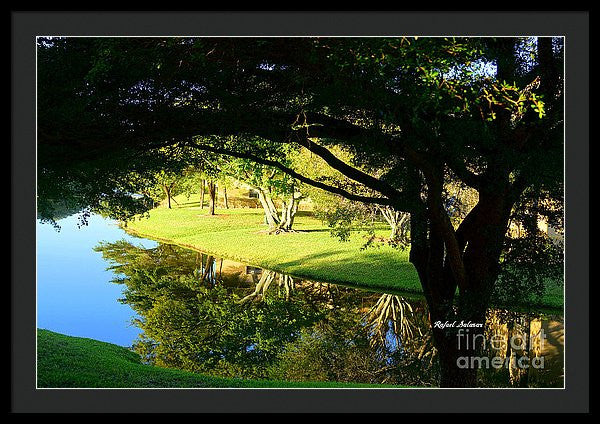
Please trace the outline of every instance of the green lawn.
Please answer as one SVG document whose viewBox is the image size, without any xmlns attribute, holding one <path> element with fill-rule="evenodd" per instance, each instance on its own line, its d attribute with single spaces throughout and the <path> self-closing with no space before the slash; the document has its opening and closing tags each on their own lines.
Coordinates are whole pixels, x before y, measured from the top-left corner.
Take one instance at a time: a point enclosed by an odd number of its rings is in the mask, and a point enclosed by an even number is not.
<svg viewBox="0 0 600 424">
<path fill-rule="evenodd" d="M 403 386 L 393 386 L 324 382 L 284 382 L 265 380 L 247 380 L 218 378 L 172 369 L 161 368 L 143 364 L 138 354 L 120 346 L 86 338 L 73 337 L 41 329 L 37 329 L 38 353 L 37 369 L 38 387 L 51 388 L 66 388 L 70 387 L 85 388 L 139 388 L 143 387 L 160 388 L 180 387 L 187 388 L 231 387 L 240 388 L 300 388 L 304 387 L 327 388 L 378 387 L 398 388 Z"/>
<path fill-rule="evenodd" d="M 207 209 L 200 209 L 197 202 L 178 198 L 179 205 L 171 209 L 161 207 L 150 211 L 150 219 L 142 218 L 128 224 L 128 230 L 148 238 L 162 240 L 269 269 L 315 280 L 377 288 L 389 288 L 418 293 L 422 292 L 416 271 L 408 261 L 408 252 L 386 246 L 360 250 L 366 241 L 364 233 L 354 233 L 348 242 L 342 242 L 330 235 L 329 229 L 318 220 L 300 211 L 293 226 L 297 232 L 272 235 L 264 233 L 263 214 L 262 209 L 217 209 L 215 216 L 207 215 Z M 382 235 L 388 233 L 382 225 Z"/>
<path fill-rule="evenodd" d="M 253 265 L 309 279 L 376 289 L 398 291 L 408 294 L 421 294 L 422 290 L 416 271 L 408 259 L 408 252 L 386 246 L 376 247 L 360 250 L 366 241 L 364 232 L 354 232 L 346 243 L 330 235 L 328 227 L 307 213 L 300 212 L 295 221 L 294 227 L 298 232 L 274 235 L 265 234 L 262 209 L 217 209 L 215 216 L 209 216 L 206 209 L 200 209 L 198 195 L 194 195 L 188 200 L 182 196 L 177 198 L 178 204 L 171 209 L 160 207 L 150 211 L 149 218 L 141 218 L 129 223 L 127 229 L 131 233 L 153 239 L 172 243 Z M 555 284 L 550 284 L 541 302 L 536 305 L 543 308 L 563 308 L 563 289 Z M 382 223 L 380 235 L 387 235 L 387 228 Z"/>
</svg>

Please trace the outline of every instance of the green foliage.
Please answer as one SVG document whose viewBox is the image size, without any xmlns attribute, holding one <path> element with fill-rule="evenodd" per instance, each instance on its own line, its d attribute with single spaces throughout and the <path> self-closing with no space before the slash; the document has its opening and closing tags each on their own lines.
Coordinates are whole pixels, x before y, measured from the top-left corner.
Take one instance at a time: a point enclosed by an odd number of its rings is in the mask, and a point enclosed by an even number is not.
<svg viewBox="0 0 600 424">
<path fill-rule="evenodd" d="M 62 217 L 74 214 L 83 211 L 81 218 L 84 225 L 86 216 L 90 211 L 122 221 L 125 221 L 152 208 L 154 204 L 151 198 L 140 193 L 153 186 L 151 181 L 143 178 L 131 168 L 120 168 L 114 171 L 110 171 L 106 164 L 107 159 L 103 158 L 73 163 L 63 163 L 59 166 L 42 166 L 38 168 L 37 205 L 38 218 L 44 221 L 54 222 Z M 113 162 L 117 163 L 121 161 L 126 162 L 125 158 L 113 158 Z"/>
<path fill-rule="evenodd" d="M 564 253 L 563 246 L 558 242 L 550 240 L 546 235 L 539 233 L 535 235 L 521 238 L 514 238 L 507 241 L 508 245 L 502 258 L 501 269 L 495 288 L 494 298 L 499 302 L 505 304 L 513 304 L 517 302 L 534 304 L 539 302 L 553 285 L 561 292 L 564 282 L 564 266 L 563 257 Z"/>
<path fill-rule="evenodd" d="M 220 287 L 211 288 L 199 287 L 194 280 L 175 281 L 170 279 L 166 287 L 173 292 L 152 299 L 152 308 L 144 312 L 142 326 L 146 336 L 158 343 L 147 360 L 161 366 L 172 367 L 214 375 L 242 378 L 265 378 L 264 368 L 274 361 L 284 344 L 295 339 L 298 329 L 311 323 L 315 318 L 309 309 L 299 308 L 297 303 L 289 303 L 275 299 L 262 303 L 243 305 L 234 297 L 230 296 Z"/>
<path fill-rule="evenodd" d="M 230 162 L 228 166 L 224 170 L 225 174 L 236 180 L 247 184 L 252 187 L 258 187 L 268 191 L 276 196 L 289 194 L 293 192 L 295 187 L 293 179 L 288 175 L 275 168 L 257 164 L 247 159 L 238 159 Z"/>
<path fill-rule="evenodd" d="M 369 383 L 379 383 L 386 378 L 386 373 L 385 363 L 370 346 L 365 329 L 360 326 L 360 315 L 349 316 L 345 313 L 344 317 L 333 316 L 330 320 L 302 331 L 298 341 L 289 343 L 281 357 L 270 369 L 270 376 L 274 379 L 296 381 L 349 381 Z"/>
<path fill-rule="evenodd" d="M 432 348 L 431 342 L 417 334 L 401 337 L 394 343 L 389 343 L 394 337 L 394 331 L 385 332 L 386 339 L 383 348 L 373 341 L 376 337 L 365 324 L 365 315 L 351 311 L 342 310 L 332 313 L 327 321 L 323 321 L 308 329 L 303 330 L 300 338 L 295 342 L 289 344 L 279 360 L 270 369 L 271 378 L 295 381 L 358 381 L 368 383 L 414 384 L 420 386 L 435 386 L 438 377 L 435 357 L 427 357 L 426 352 Z M 426 315 L 409 317 L 430 339 L 429 325 Z M 392 326 L 394 320 L 391 316 L 384 324 Z"/>
<path fill-rule="evenodd" d="M 485 171 L 491 158 L 501 158 L 518 173 L 563 156 L 561 138 L 546 139 L 544 148 L 516 154 L 500 140 L 496 117 L 508 115 L 515 130 L 556 128 L 561 102 L 544 94 L 539 76 L 546 71 L 535 57 L 510 75 L 504 73 L 527 52 L 534 54 L 531 39 L 459 38 L 396 38 L 203 39 L 199 38 L 137 39 L 107 38 L 53 39 L 41 38 L 38 42 L 40 101 L 40 145 L 61 145 L 71 155 L 79 144 L 87 154 L 103 153 L 111 158 L 125 146 L 144 152 L 178 144 L 194 149 L 199 144 L 280 161 L 286 165 L 298 148 L 292 141 L 301 134 L 333 151 L 338 147 L 351 155 L 351 164 L 391 183 L 396 189 L 404 189 L 406 162 L 393 146 L 400 142 L 449 164 L 461 163 L 474 172 Z M 285 178 L 269 179 L 255 163 L 249 179 L 267 183 L 284 192 L 290 183 Z M 161 165 L 166 170 L 196 161 L 187 153 Z M 203 161 L 210 165 L 223 159 L 211 154 Z M 106 196 L 109 184 L 95 188 Z M 142 153 L 138 162 L 143 168 L 148 162 Z M 91 196 L 85 201 L 90 205 L 99 199 Z M 244 173 L 249 169 L 247 164 L 237 164 Z"/>
<path fill-rule="evenodd" d="M 374 225 L 375 215 L 372 209 L 367 208 L 355 202 L 349 202 L 339 199 L 339 201 L 329 203 L 325 206 L 318 207 L 314 215 L 329 226 L 331 235 L 343 241 L 348 241 L 352 232 L 361 229 L 366 230 L 370 237 L 374 235 Z"/>
</svg>

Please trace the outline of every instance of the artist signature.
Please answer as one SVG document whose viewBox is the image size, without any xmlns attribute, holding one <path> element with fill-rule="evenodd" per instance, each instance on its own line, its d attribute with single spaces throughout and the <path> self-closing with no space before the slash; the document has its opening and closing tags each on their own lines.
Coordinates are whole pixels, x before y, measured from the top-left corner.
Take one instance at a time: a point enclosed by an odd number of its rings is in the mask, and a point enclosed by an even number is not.
<svg viewBox="0 0 600 424">
<path fill-rule="evenodd" d="M 442 329 L 449 328 L 482 328 L 485 324 L 470 321 L 466 321 L 460 320 L 462 321 L 436 321 L 432 327 Z"/>
</svg>

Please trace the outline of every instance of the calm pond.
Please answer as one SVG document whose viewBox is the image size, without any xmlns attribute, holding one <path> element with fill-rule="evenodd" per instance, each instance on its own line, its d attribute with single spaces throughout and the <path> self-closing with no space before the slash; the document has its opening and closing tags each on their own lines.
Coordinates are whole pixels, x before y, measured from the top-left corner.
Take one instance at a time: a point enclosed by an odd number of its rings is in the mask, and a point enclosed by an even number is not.
<svg viewBox="0 0 600 424">
<path fill-rule="evenodd" d="M 78 228 L 78 219 L 76 215 L 58 221 L 60 231 L 47 224 L 37 223 L 37 327 L 73 336 L 86 337 L 134 348 L 148 363 L 226 377 L 255 378 L 302 381 L 340 381 L 430 386 L 437 381 L 436 352 L 431 339 L 425 301 L 416 297 L 405 297 L 396 293 L 383 293 L 306 280 L 168 244 L 130 236 L 113 221 L 92 214 L 88 225 Z M 563 387 L 564 328 L 562 315 L 520 313 L 497 309 L 489 311 L 486 324 L 486 347 L 480 359 L 485 366 L 481 372 L 480 385 L 490 387 Z M 518 367 L 517 359 L 530 366 Z"/>
</svg>

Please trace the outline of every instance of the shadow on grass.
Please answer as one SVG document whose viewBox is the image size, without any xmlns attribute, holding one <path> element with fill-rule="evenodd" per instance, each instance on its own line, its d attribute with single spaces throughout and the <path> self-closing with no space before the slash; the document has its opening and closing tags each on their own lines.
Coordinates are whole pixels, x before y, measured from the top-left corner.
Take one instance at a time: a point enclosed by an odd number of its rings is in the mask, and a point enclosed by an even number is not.
<svg viewBox="0 0 600 424">
<path fill-rule="evenodd" d="M 181 202 L 177 205 L 175 205 L 179 208 L 196 207 L 200 207 L 201 205 L 199 201 L 191 201 L 189 202 Z"/>
<path fill-rule="evenodd" d="M 311 233 L 328 232 L 329 230 L 325 228 L 320 228 L 322 229 L 294 229 L 294 231 L 292 232 L 282 232 L 276 235 L 281 235 L 299 233 Z"/>
<path fill-rule="evenodd" d="M 414 293 L 421 293 L 421 287 L 414 266 L 407 262 L 400 263 L 395 255 L 385 252 L 370 252 L 364 256 L 352 259 L 353 267 L 348 267 L 349 260 L 343 259 L 331 259 L 337 255 L 346 253 L 343 249 L 306 255 L 300 258 L 289 261 L 281 262 L 277 264 L 280 269 L 285 269 L 301 278 L 307 278 L 356 287 L 389 288 L 396 290 L 404 290 Z M 390 268 L 395 275 L 391 280 L 390 278 Z"/>
</svg>

